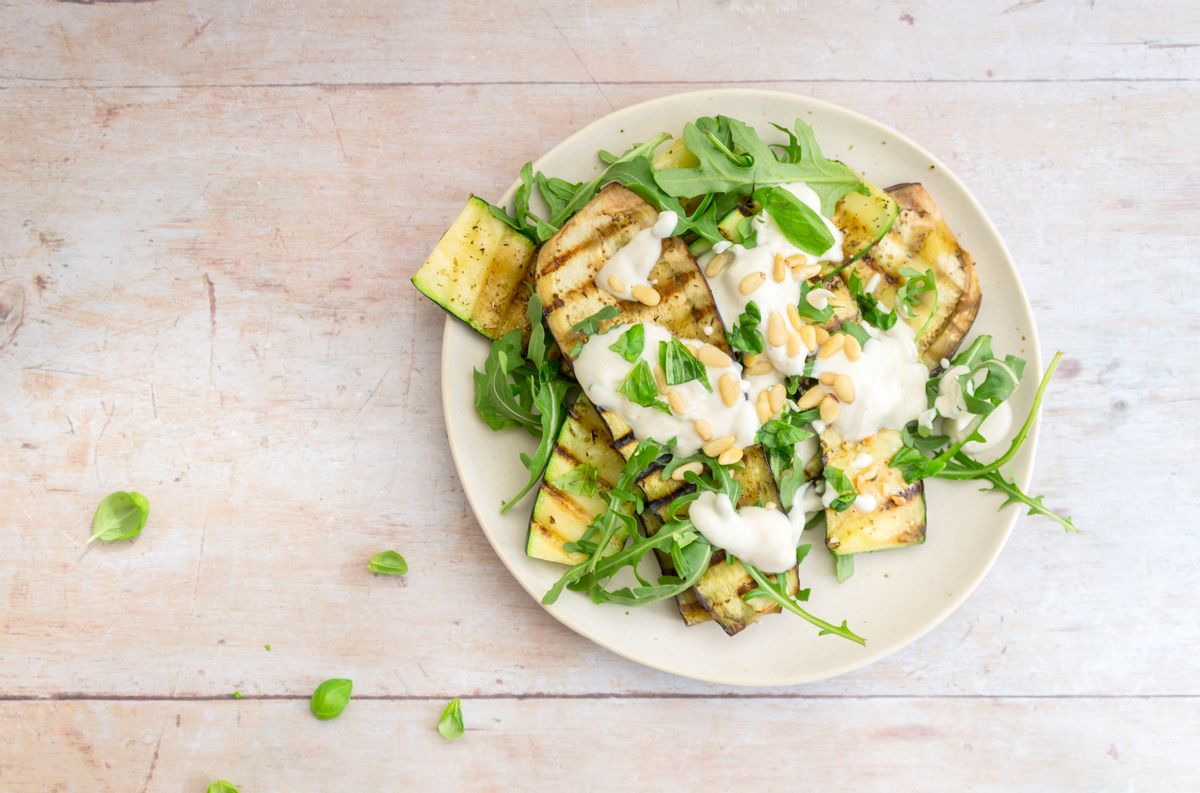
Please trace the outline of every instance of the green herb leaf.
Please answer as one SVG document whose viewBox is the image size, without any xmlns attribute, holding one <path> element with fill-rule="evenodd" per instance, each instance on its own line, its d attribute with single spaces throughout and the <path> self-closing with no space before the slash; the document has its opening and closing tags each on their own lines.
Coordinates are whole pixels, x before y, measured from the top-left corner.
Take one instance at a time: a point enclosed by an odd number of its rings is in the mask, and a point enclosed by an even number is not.
<svg viewBox="0 0 1200 793">
<path fill-rule="evenodd" d="M 620 183 L 650 203 L 661 212 L 672 211 L 677 215 L 678 221 L 671 236 L 681 236 L 689 232 L 695 232 L 698 236 L 711 242 L 721 241 L 722 237 L 717 227 L 717 219 L 712 195 L 705 196 L 690 214 L 676 198 L 663 191 L 656 182 L 652 165 L 648 157 L 638 157 L 630 160 L 612 164 L 607 173 L 609 180 Z"/>
<path fill-rule="evenodd" d="M 839 512 L 849 509 L 853 504 L 858 494 L 851 480 L 841 469 L 831 466 L 825 466 L 823 474 L 827 487 L 831 487 L 840 495 L 830 503 L 829 508 Z"/>
<path fill-rule="evenodd" d="M 865 346 L 871 337 L 866 329 L 861 325 L 855 322 L 849 321 L 843 321 L 840 325 L 839 330 L 853 337 L 859 342 L 860 346 Z"/>
<path fill-rule="evenodd" d="M 658 397 L 657 384 L 649 366 L 645 360 L 639 360 L 617 387 L 617 391 L 627 397 L 631 402 L 645 407 L 654 408 L 669 414 L 670 410 L 667 404 Z"/>
<path fill-rule="evenodd" d="M 800 296 L 797 306 L 798 314 L 803 318 L 814 324 L 821 324 L 827 322 L 832 318 L 834 310 L 832 301 L 828 302 L 824 309 L 817 309 L 806 299 L 814 287 L 809 281 L 800 281 Z"/>
<path fill-rule="evenodd" d="M 402 555 L 392 550 L 387 550 L 375 554 L 371 558 L 367 566 L 370 571 L 377 574 L 394 575 L 405 575 L 409 569 L 408 564 Z"/>
<path fill-rule="evenodd" d="M 555 488 L 589 498 L 597 494 L 600 485 L 598 469 L 589 464 L 582 464 L 573 468 L 557 478 L 551 483 Z"/>
<path fill-rule="evenodd" d="M 590 336 L 597 333 L 601 322 L 618 317 L 621 313 L 619 308 L 611 304 L 600 309 L 588 317 L 576 323 L 572 327 L 572 331 L 579 333 L 585 336 Z"/>
<path fill-rule="evenodd" d="M 460 698 L 454 698 L 445 707 L 439 719 L 438 730 L 442 737 L 450 742 L 463 737 L 465 731 Z"/>
<path fill-rule="evenodd" d="M 313 693 L 310 702 L 310 710 L 318 720 L 329 720 L 338 717 L 346 707 L 350 700 L 352 688 L 352 681 L 345 679 L 329 679 L 320 684 Z"/>
<path fill-rule="evenodd" d="M 932 291 L 933 298 L 927 318 L 915 335 L 915 340 L 920 340 L 927 330 L 938 311 L 939 295 L 935 274 L 931 268 L 922 273 L 912 268 L 902 267 L 899 273 L 907 279 L 897 291 L 896 308 L 904 311 L 907 316 L 913 317 L 924 301 L 924 295 Z"/>
<path fill-rule="evenodd" d="M 1001 507 L 1013 504 L 1020 504 L 1028 508 L 1028 515 L 1036 515 L 1046 517 L 1057 522 L 1068 532 L 1077 533 L 1079 530 L 1070 517 L 1060 515 L 1044 505 L 1044 496 L 1033 497 L 1027 494 L 1013 481 L 1006 478 L 998 471 L 990 471 L 982 474 L 979 478 L 990 483 L 990 487 L 981 488 L 981 492 L 998 492 L 1005 495 L 1005 499 Z"/>
<path fill-rule="evenodd" d="M 792 465 L 796 444 L 814 435 L 811 429 L 811 423 L 819 417 L 818 410 L 795 411 L 787 407 L 778 418 L 771 419 L 757 431 L 755 440 L 766 452 L 773 472 L 781 472 Z M 790 499 L 781 498 L 783 504 L 790 504 Z"/>
<path fill-rule="evenodd" d="M 232 695 L 233 700 L 240 700 L 244 697 L 240 690 L 235 690 Z"/>
<path fill-rule="evenodd" d="M 882 330 L 887 330 L 894 326 L 898 318 L 897 311 L 885 311 L 874 295 L 866 291 L 856 272 L 850 271 L 846 282 L 849 290 L 856 302 L 863 319 L 870 324 Z"/>
<path fill-rule="evenodd" d="M 756 597 L 768 597 L 784 608 L 819 628 L 819 636 L 836 635 L 865 646 L 865 639 L 853 632 L 844 620 L 839 627 L 813 615 L 801 607 L 787 592 L 786 575 L 777 575 L 772 578 L 761 572 L 758 568 L 743 561 L 743 566 L 759 587 L 746 593 L 744 600 Z"/>
<path fill-rule="evenodd" d="M 264 646 L 264 650 L 268 652 L 272 652 L 272 648 L 271 644 L 265 644 Z"/>
<path fill-rule="evenodd" d="M 834 555 L 835 563 L 835 574 L 839 583 L 843 582 L 853 575 L 854 569 L 854 558 L 853 554 L 841 555 Z"/>
<path fill-rule="evenodd" d="M 764 349 L 764 338 L 758 327 L 762 318 L 758 307 L 754 301 L 750 301 L 734 326 L 727 335 L 731 347 L 745 354 L 761 354 Z"/>
<path fill-rule="evenodd" d="M 773 219 L 789 242 L 807 253 L 814 255 L 824 254 L 834 243 L 834 238 L 820 216 L 791 192 L 781 187 L 763 187 L 754 192 L 753 197 Z"/>
<path fill-rule="evenodd" d="M 852 170 L 840 162 L 825 159 L 818 145 L 814 132 L 809 125 L 797 118 L 794 127 L 794 133 L 777 124 L 771 125 L 788 135 L 789 144 L 773 146 L 783 161 L 802 165 L 815 175 L 802 180 L 821 198 L 823 216 L 833 218 L 838 203 L 847 192 L 855 192 L 868 196 L 870 191 Z"/>
<path fill-rule="evenodd" d="M 209 784 L 206 790 L 206 793 L 239 793 L 238 789 L 230 782 L 222 780 L 218 780 Z"/>
<path fill-rule="evenodd" d="M 149 511 L 149 503 L 144 495 L 134 492 L 117 491 L 109 495 L 102 500 L 95 513 L 92 522 L 92 534 L 87 541 L 88 545 L 97 539 L 103 542 L 111 542 L 133 538 L 139 535 L 147 522 Z"/>
<path fill-rule="evenodd" d="M 802 563 L 811 550 L 812 546 L 810 543 L 797 545 L 796 552 L 796 564 L 798 565 Z"/>
<path fill-rule="evenodd" d="M 475 390 L 474 405 L 477 413 L 493 431 L 511 427 L 521 427 L 532 433 L 539 427 L 540 421 L 533 408 L 533 397 L 534 373 L 523 368 L 524 359 L 522 355 L 522 331 L 516 328 L 493 342 L 482 372 L 477 370 L 473 374 Z"/>
<path fill-rule="evenodd" d="M 632 363 L 639 358 L 644 348 L 644 325 L 639 323 L 632 326 L 622 334 L 614 344 L 610 345 L 609 349 L 619 354 L 628 362 Z"/>
<path fill-rule="evenodd" d="M 528 493 L 540 479 L 553 453 L 554 443 L 566 413 L 566 394 L 571 386 L 570 382 L 554 374 L 542 375 L 533 401 L 538 413 L 540 424 L 540 442 L 533 456 L 520 454 L 520 460 L 530 474 L 526 483 L 512 498 L 501 507 L 501 513 L 505 514 Z"/>
<path fill-rule="evenodd" d="M 666 384 L 671 385 L 678 385 L 695 380 L 700 382 L 708 391 L 712 391 L 705 366 L 699 360 L 678 338 L 672 338 L 668 341 L 659 342 L 659 361 L 664 373 Z"/>
</svg>

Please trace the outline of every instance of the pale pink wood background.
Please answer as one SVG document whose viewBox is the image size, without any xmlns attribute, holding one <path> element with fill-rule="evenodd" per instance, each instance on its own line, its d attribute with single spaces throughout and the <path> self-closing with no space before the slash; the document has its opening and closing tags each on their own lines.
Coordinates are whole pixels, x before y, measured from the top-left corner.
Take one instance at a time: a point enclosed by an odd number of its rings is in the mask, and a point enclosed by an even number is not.
<svg viewBox="0 0 1200 793">
<path fill-rule="evenodd" d="M 1200 787 L 1200 628 L 1196 616 L 1200 489 L 1190 448 L 1200 428 L 1200 306 L 1195 295 L 1200 10 L 1185 3 L 991 2 L 974 4 L 622 3 L 208 3 L 96 1 L 0 4 L 0 791 L 200 791 L 215 777 L 233 780 L 244 791 L 561 788 L 655 790 L 708 778 L 732 786 L 797 779 L 805 789 L 1162 790 Z M 765 85 L 834 101 L 900 128 L 949 162 L 981 199 L 1009 243 L 1031 296 L 1045 347 L 1069 353 L 1050 397 L 1034 479 L 1053 505 L 1068 507 L 1086 533 L 1067 538 L 1046 522 L 1022 521 L 994 571 L 966 605 L 931 635 L 875 666 L 819 685 L 759 692 L 707 686 L 649 671 L 602 651 L 558 625 L 508 577 L 474 523 L 445 448 L 437 372 L 442 315 L 406 281 L 470 191 L 498 197 L 522 163 L 609 109 L 698 85 Z M 136 543 L 83 550 L 92 509 L 104 493 L 128 487 L 149 495 L 152 521 Z M 356 698 L 340 720 L 319 724 L 306 713 L 311 688 L 327 676 L 353 677 Z M 406 580 L 379 580 L 361 569 L 371 552 L 397 547 L 414 567 Z M 464 696 L 468 736 L 449 746 L 432 729 L 445 699 Z"/>
</svg>

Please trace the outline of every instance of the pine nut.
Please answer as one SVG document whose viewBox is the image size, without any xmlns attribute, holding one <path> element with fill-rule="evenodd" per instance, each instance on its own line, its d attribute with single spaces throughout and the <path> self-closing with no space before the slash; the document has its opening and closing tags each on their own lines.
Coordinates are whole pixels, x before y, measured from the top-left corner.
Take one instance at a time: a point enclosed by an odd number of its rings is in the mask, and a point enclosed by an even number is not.
<svg viewBox="0 0 1200 793">
<path fill-rule="evenodd" d="M 865 482 L 873 481 L 879 475 L 879 465 L 876 463 L 869 467 L 858 476 L 858 479 Z"/>
<path fill-rule="evenodd" d="M 823 344 L 817 355 L 819 360 L 828 359 L 838 352 L 843 346 L 846 334 L 836 334 Z"/>
<path fill-rule="evenodd" d="M 801 336 L 796 332 L 789 332 L 787 336 L 787 350 L 788 356 L 793 358 L 799 356 L 804 346 Z"/>
<path fill-rule="evenodd" d="M 637 285 L 632 288 L 631 293 L 636 300 L 645 305 L 653 307 L 658 305 L 661 300 L 661 296 L 654 288 L 644 285 Z"/>
<path fill-rule="evenodd" d="M 814 328 L 815 337 L 817 344 L 823 344 L 827 342 L 831 335 L 827 329 L 818 326 Z"/>
<path fill-rule="evenodd" d="M 769 501 L 764 504 L 764 509 L 773 510 L 777 509 L 778 505 L 773 501 Z"/>
<path fill-rule="evenodd" d="M 755 376 L 764 375 L 768 374 L 774 370 L 774 366 L 769 359 L 763 355 L 755 364 L 744 369 L 744 373 L 748 375 Z"/>
<path fill-rule="evenodd" d="M 839 374 L 834 377 L 833 385 L 834 391 L 840 401 L 847 403 L 851 403 L 855 400 L 856 394 L 854 384 L 850 377 L 844 374 Z"/>
<path fill-rule="evenodd" d="M 820 264 L 800 264 L 792 266 L 791 270 L 793 277 L 799 280 L 807 280 L 819 274 L 821 269 Z"/>
<path fill-rule="evenodd" d="M 756 412 L 760 424 L 766 424 L 770 419 L 772 415 L 767 390 L 759 391 L 756 401 Z"/>
<path fill-rule="evenodd" d="M 827 394 L 820 403 L 819 412 L 821 420 L 828 425 L 836 421 L 840 414 L 840 407 L 836 399 L 831 395 Z"/>
<path fill-rule="evenodd" d="M 787 307 L 787 317 L 789 322 L 796 331 L 801 331 L 804 326 L 804 323 L 798 312 L 798 307 L 794 304 L 789 304 Z"/>
<path fill-rule="evenodd" d="M 862 347 L 858 339 L 852 336 L 848 336 L 845 341 L 843 350 L 847 358 L 852 361 L 858 360 L 862 354 Z"/>
<path fill-rule="evenodd" d="M 702 346 L 697 354 L 698 359 L 706 366 L 716 368 L 724 368 L 732 365 L 732 359 L 724 352 L 718 348 L 712 345 Z"/>
<path fill-rule="evenodd" d="M 736 438 L 732 435 L 726 435 L 713 440 L 703 445 L 702 450 L 705 454 L 711 457 L 717 457 L 733 446 Z"/>
<path fill-rule="evenodd" d="M 739 283 L 739 290 L 742 295 L 750 295 L 762 285 L 766 279 L 765 273 L 759 272 L 754 272 L 744 277 Z"/>
<path fill-rule="evenodd" d="M 810 325 L 806 325 L 799 329 L 801 339 L 805 347 L 811 351 L 817 347 L 817 329 Z"/>
<path fill-rule="evenodd" d="M 663 370 L 660 364 L 655 363 L 653 369 L 653 373 L 659 394 L 664 396 L 667 392 L 668 388 Z"/>
<path fill-rule="evenodd" d="M 870 435 L 862 439 L 861 443 L 866 446 L 870 446 L 874 444 L 875 440 L 875 435 Z"/>
<path fill-rule="evenodd" d="M 699 475 L 704 471 L 704 465 L 699 461 L 695 461 L 681 465 L 675 469 L 670 476 L 671 480 L 680 482 L 685 481 L 685 474 L 689 472 Z"/>
<path fill-rule="evenodd" d="M 894 494 L 889 498 L 893 504 L 897 506 L 902 506 L 907 503 L 908 499 L 904 496 L 900 494 Z"/>
<path fill-rule="evenodd" d="M 774 258 L 773 269 L 773 273 L 774 281 L 778 283 L 782 283 L 788 275 L 788 269 L 784 262 L 784 258 L 781 253 L 776 253 Z"/>
<path fill-rule="evenodd" d="M 768 324 L 767 340 L 770 344 L 775 347 L 783 346 L 786 342 L 786 326 L 782 315 L 778 311 L 774 311 L 769 315 Z"/>
<path fill-rule="evenodd" d="M 732 253 L 726 251 L 714 256 L 705 268 L 705 275 L 710 278 L 715 278 L 723 271 L 734 258 Z"/>
<path fill-rule="evenodd" d="M 712 429 L 710 424 L 706 420 L 700 419 L 696 419 L 694 422 L 694 427 L 697 433 L 703 441 L 708 441 L 712 439 Z"/>
<path fill-rule="evenodd" d="M 752 367 L 756 365 L 759 361 L 761 357 L 759 354 L 749 354 L 744 356 L 743 363 L 745 367 Z"/>
<path fill-rule="evenodd" d="M 672 413 L 677 415 L 683 413 L 686 406 L 682 396 L 677 390 L 670 390 L 667 394 L 667 400 Z"/>
<path fill-rule="evenodd" d="M 818 382 L 827 386 L 832 386 L 837 375 L 835 372 L 822 372 L 818 378 Z"/>
<path fill-rule="evenodd" d="M 786 390 L 783 384 L 777 384 L 768 389 L 768 396 L 770 408 L 773 415 L 781 412 L 783 408 L 786 395 Z"/>
<path fill-rule="evenodd" d="M 610 275 L 607 280 L 608 288 L 614 292 L 624 293 L 625 289 L 625 284 L 615 275 Z"/>
<path fill-rule="evenodd" d="M 731 447 L 719 455 L 718 459 L 718 463 L 722 465 L 732 465 L 743 459 L 743 450 L 735 447 Z"/>
<path fill-rule="evenodd" d="M 802 410 L 806 410 L 812 408 L 822 401 L 826 393 L 823 389 L 818 386 L 813 386 L 804 393 L 797 402 L 797 406 Z"/>
<path fill-rule="evenodd" d="M 738 381 L 733 375 L 726 373 L 719 378 L 718 385 L 721 398 L 725 406 L 732 407 L 737 401 L 740 395 L 740 389 Z"/>
</svg>

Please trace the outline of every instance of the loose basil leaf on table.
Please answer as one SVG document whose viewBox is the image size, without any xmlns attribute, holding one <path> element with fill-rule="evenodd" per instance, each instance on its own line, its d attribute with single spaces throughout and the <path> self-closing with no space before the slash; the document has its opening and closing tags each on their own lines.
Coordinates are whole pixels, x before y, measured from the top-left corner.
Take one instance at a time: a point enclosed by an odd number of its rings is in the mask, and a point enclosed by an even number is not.
<svg viewBox="0 0 1200 793">
<path fill-rule="evenodd" d="M 460 698 L 455 698 L 447 704 L 440 717 L 438 724 L 438 730 L 442 737 L 449 741 L 453 741 L 462 737 L 464 733 L 464 725 Z"/>
<path fill-rule="evenodd" d="M 147 522 L 149 511 L 149 503 L 144 495 L 134 492 L 117 491 L 111 494 L 101 501 L 92 520 L 92 534 L 87 541 L 89 544 L 94 541 L 111 542 L 133 538 L 139 535 Z"/>
<path fill-rule="evenodd" d="M 397 552 L 389 550 L 376 553 L 369 561 L 367 567 L 371 572 L 388 575 L 405 575 L 409 570 L 408 564 L 404 557 Z"/>
<path fill-rule="evenodd" d="M 310 702 L 310 710 L 318 720 L 329 720 L 338 717 L 343 711 L 350 701 L 352 689 L 352 681 L 345 679 L 329 679 L 320 684 L 313 693 Z"/>
</svg>

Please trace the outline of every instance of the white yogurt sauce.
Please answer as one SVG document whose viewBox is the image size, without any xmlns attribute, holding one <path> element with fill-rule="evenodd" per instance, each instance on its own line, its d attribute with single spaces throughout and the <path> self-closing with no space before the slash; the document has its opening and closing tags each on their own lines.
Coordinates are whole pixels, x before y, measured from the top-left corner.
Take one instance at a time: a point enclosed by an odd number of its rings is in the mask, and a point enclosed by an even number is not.
<svg viewBox="0 0 1200 793">
<path fill-rule="evenodd" d="M 918 417 L 926 407 L 925 385 L 928 372 L 919 361 L 912 329 L 904 323 L 898 322 L 886 332 L 867 326 L 870 338 L 862 348 L 862 356 L 853 362 L 841 351 L 826 359 L 817 359 L 814 371 L 815 377 L 827 372 L 847 375 L 853 383 L 856 397 L 852 402 L 841 402 L 839 416 L 831 425 L 846 440 L 860 440 L 883 429 L 899 429 Z"/>
<path fill-rule="evenodd" d="M 934 410 L 945 419 L 942 430 L 955 443 L 966 437 L 972 424 L 978 420 L 978 416 L 968 412 L 958 378 L 969 371 L 967 367 L 959 365 L 948 368 L 938 381 L 938 394 L 934 402 Z M 966 443 L 962 449 L 970 455 L 978 455 L 994 447 L 1006 438 L 1011 428 L 1013 416 L 1011 407 L 1007 401 L 993 410 L 983 421 L 978 432 L 985 438 L 985 442 L 971 441 Z M 968 389 L 973 390 L 978 384 L 967 383 Z"/>
<path fill-rule="evenodd" d="M 798 525 L 780 510 L 746 506 L 736 511 L 727 494 L 705 491 L 690 505 L 689 516 L 694 526 L 711 544 L 768 573 L 779 573 L 790 569 L 796 563 L 796 548 L 799 543 L 803 520 Z"/>
<path fill-rule="evenodd" d="M 592 403 L 615 412 L 624 419 L 638 439 L 652 439 L 665 443 L 675 438 L 674 451 L 685 456 L 697 452 L 705 442 L 695 430 L 695 419 L 703 419 L 711 425 L 714 439 L 733 434 L 736 448 L 752 445 L 759 426 L 756 409 L 747 397 L 749 386 L 741 378 L 741 365 L 735 362 L 726 368 L 706 367 L 711 392 L 696 380 L 668 387 L 683 399 L 683 412 L 672 414 L 634 403 L 618 391 L 620 384 L 637 362 L 630 362 L 609 348 L 631 327 L 626 325 L 614 327 L 587 340 L 573 365 L 576 377 Z M 644 347 L 640 357 L 653 369 L 658 365 L 659 342 L 671 340 L 672 335 L 667 329 L 654 323 L 644 322 Z M 741 396 L 732 407 L 724 406 L 717 382 L 725 373 L 738 379 Z"/>
<path fill-rule="evenodd" d="M 650 286 L 649 274 L 662 256 L 662 240 L 671 236 L 678 222 L 678 215 L 669 210 L 659 214 L 654 225 L 640 231 L 624 246 L 605 262 L 596 275 L 595 282 L 597 287 L 620 299 L 633 300 L 632 289 L 637 285 Z M 618 290 L 613 288 L 611 280 L 614 276 L 622 288 Z"/>
<path fill-rule="evenodd" d="M 785 259 L 800 254 L 808 264 L 823 261 L 840 261 L 842 257 L 842 232 L 820 213 L 820 201 L 814 191 L 802 182 L 782 186 L 819 215 L 835 241 L 829 249 L 815 256 L 802 251 L 791 243 L 768 213 L 764 212 L 757 218 L 757 246 L 748 250 L 740 245 L 716 244 L 712 250 L 717 253 L 727 251 L 735 257 L 717 276 L 709 279 L 719 313 L 728 328 L 735 325 L 749 302 L 754 301 L 762 314 L 759 329 L 765 336 L 771 313 L 778 312 L 786 319 L 788 306 L 798 305 L 800 294 L 800 282 L 788 272 L 782 283 L 773 279 L 775 255 L 780 253 Z M 776 348 L 767 343 L 764 351 L 776 369 L 785 374 L 802 374 L 808 351 L 801 347 L 797 356 L 788 356 L 786 346 Z M 754 273 L 762 273 L 766 280 L 750 295 L 743 295 L 739 287 L 743 280 Z"/>
</svg>

